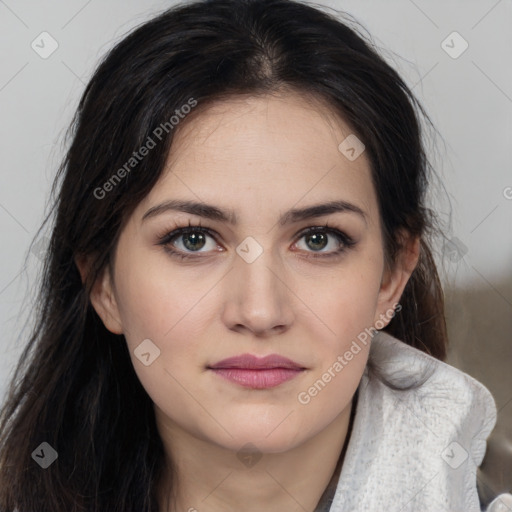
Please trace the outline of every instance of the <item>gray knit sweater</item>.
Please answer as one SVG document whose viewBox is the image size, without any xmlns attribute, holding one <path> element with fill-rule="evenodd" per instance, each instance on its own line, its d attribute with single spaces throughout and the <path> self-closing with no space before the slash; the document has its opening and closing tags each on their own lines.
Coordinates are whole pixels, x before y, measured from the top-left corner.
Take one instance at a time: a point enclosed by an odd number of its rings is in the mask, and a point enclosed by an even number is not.
<svg viewBox="0 0 512 512">
<path fill-rule="evenodd" d="M 366 368 L 358 389 L 358 399 L 352 430 L 339 479 L 334 479 L 317 508 L 317 512 L 481 512 L 476 485 L 476 471 L 483 459 L 486 448 L 486 441 L 496 422 L 496 408 L 494 400 L 487 388 L 467 374 L 416 349 L 381 331 L 374 337 L 370 351 L 370 361 L 387 383 Z M 489 512 L 512 511 L 512 494 L 498 496 L 485 510 Z M 401 387 L 416 384 L 414 388 L 403 391 L 393 389 L 388 385 Z"/>
</svg>

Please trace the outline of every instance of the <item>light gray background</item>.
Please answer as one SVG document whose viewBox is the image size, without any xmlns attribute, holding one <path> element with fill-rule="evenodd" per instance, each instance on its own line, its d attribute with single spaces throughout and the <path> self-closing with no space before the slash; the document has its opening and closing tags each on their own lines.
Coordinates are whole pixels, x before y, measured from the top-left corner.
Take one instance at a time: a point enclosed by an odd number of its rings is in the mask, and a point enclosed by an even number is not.
<svg viewBox="0 0 512 512">
<path fill-rule="evenodd" d="M 509 431 L 512 424 L 512 241 L 512 67 L 512 0 L 451 1 L 393 0 L 379 1 L 353 0 L 317 2 L 350 13 L 366 27 L 379 45 L 387 50 L 386 57 L 400 71 L 428 111 L 447 145 L 440 143 L 435 162 L 447 189 L 452 207 L 453 223 L 446 235 L 457 243 L 459 254 L 452 262 L 441 245 L 437 253 L 446 293 L 448 321 L 452 345 L 449 362 L 473 375 L 490 388 L 496 399 L 499 411 L 498 428 Z M 0 70 L 0 130 L 1 152 L 0 223 L 3 243 L 0 254 L 0 319 L 1 329 L 0 398 L 27 335 L 33 296 L 42 260 L 35 254 L 26 252 L 43 216 L 52 178 L 63 154 L 63 136 L 84 86 L 101 56 L 127 31 L 173 3 L 169 1 L 99 0 L 56 0 L 52 1 L 0 0 L 1 65 Z M 30 46 L 43 31 L 48 31 L 60 46 L 48 59 L 42 59 Z M 456 30 L 470 45 L 456 60 L 445 53 L 440 43 Z M 445 216 L 449 207 L 441 194 L 435 193 L 436 205 Z M 28 268 L 22 269 L 22 263 L 28 253 Z"/>
</svg>

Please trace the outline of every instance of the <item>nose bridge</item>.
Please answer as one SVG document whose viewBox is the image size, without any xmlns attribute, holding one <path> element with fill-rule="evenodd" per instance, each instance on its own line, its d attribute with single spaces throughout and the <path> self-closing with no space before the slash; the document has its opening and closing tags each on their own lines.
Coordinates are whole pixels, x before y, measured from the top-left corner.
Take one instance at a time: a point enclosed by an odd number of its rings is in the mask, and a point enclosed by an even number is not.
<svg viewBox="0 0 512 512">
<path fill-rule="evenodd" d="M 237 255 L 231 275 L 233 290 L 231 297 L 232 303 L 229 310 L 236 316 L 230 320 L 243 325 L 252 330 L 265 331 L 286 324 L 291 320 L 290 307 L 285 279 L 285 274 L 278 256 L 275 251 L 264 247 L 262 243 L 251 237 L 247 237 L 236 249 Z"/>
<path fill-rule="evenodd" d="M 275 301 L 277 294 L 280 294 L 281 282 L 277 277 L 279 264 L 278 258 L 267 243 L 263 244 L 252 237 L 248 237 L 237 247 L 236 251 L 239 257 L 236 262 L 235 274 L 237 279 L 240 284 L 240 289 L 244 295 L 244 300 L 250 299 L 251 297 L 265 299 L 268 305 L 270 300 Z M 262 293 L 266 297 L 259 297 Z"/>
</svg>

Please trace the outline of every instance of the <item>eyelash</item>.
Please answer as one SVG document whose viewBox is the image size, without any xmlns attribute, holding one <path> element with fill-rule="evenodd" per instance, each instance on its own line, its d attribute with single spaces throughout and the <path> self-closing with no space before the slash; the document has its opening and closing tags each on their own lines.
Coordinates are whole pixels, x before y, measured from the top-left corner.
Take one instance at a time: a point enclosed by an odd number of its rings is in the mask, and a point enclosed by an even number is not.
<svg viewBox="0 0 512 512">
<path fill-rule="evenodd" d="M 186 227 L 177 228 L 171 231 L 167 231 L 162 235 L 158 236 L 158 240 L 157 245 L 161 245 L 172 257 L 182 260 L 190 260 L 205 257 L 203 256 L 194 256 L 189 253 L 184 253 L 172 247 L 171 243 L 174 239 L 186 234 L 195 233 L 207 234 L 216 240 L 213 230 L 200 224 L 192 224 L 189 220 L 189 225 Z M 297 235 L 299 240 L 305 236 L 317 233 L 325 233 L 330 234 L 336 238 L 338 242 L 342 244 L 340 248 L 329 253 L 313 254 L 306 257 L 315 259 L 320 258 L 325 259 L 337 257 L 354 246 L 357 243 L 345 233 L 333 227 L 327 223 L 322 226 L 316 226 L 308 228 Z"/>
</svg>

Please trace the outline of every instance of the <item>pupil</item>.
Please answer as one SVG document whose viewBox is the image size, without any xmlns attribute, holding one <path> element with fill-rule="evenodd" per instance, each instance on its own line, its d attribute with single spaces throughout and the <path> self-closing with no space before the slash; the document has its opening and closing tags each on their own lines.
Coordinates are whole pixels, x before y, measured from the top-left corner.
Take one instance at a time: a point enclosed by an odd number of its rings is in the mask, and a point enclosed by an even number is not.
<svg viewBox="0 0 512 512">
<path fill-rule="evenodd" d="M 326 238 L 325 234 L 311 234 L 313 235 L 309 235 L 308 238 L 309 240 L 313 240 L 313 244 L 317 244 L 319 243 L 318 241 L 321 236 L 322 236 L 324 244 L 320 243 L 321 246 L 322 244 L 322 247 L 318 247 L 316 248 L 321 248 L 325 247 Z M 316 243 L 315 241 L 316 239 Z"/>
<path fill-rule="evenodd" d="M 184 237 L 184 244 L 188 249 L 201 248 L 203 247 L 204 243 L 204 234 L 200 233 L 198 234 L 186 234 Z M 192 240 L 192 243 L 188 243 L 188 242 Z M 202 243 L 203 245 L 200 244 Z"/>
</svg>

